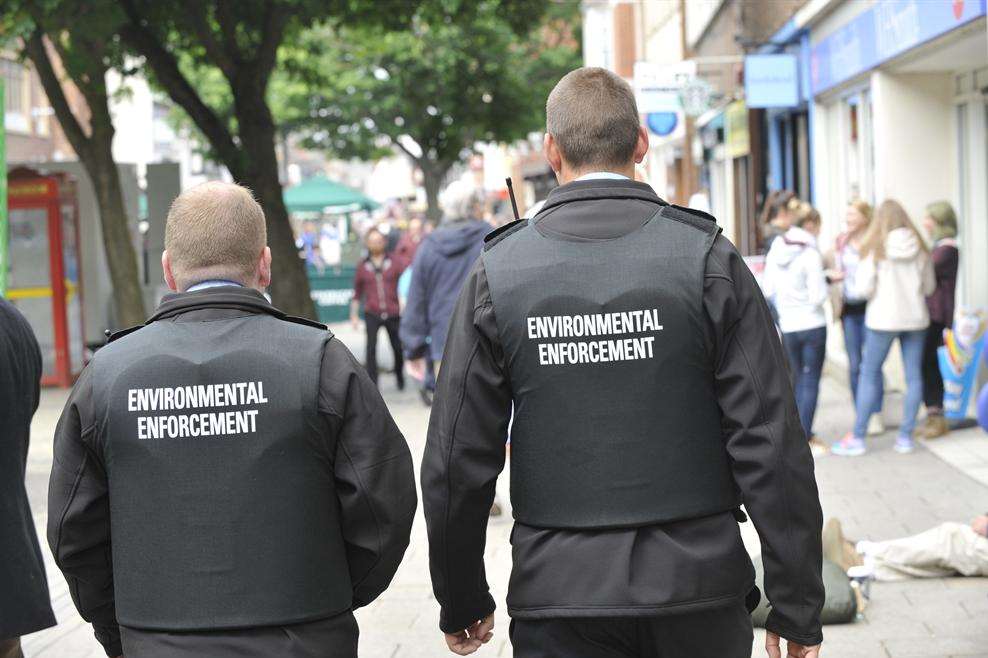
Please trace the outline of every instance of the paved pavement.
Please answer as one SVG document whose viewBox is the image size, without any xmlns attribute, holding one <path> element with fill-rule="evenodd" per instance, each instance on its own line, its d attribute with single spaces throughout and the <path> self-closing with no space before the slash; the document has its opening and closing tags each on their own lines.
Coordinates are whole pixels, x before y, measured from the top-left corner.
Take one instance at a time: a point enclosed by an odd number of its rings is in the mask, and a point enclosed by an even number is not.
<svg viewBox="0 0 988 658">
<path fill-rule="evenodd" d="M 871 441 L 871 453 L 857 460 L 826 457 L 817 460 L 817 474 L 825 515 L 839 517 L 851 538 L 885 539 L 919 532 L 945 520 L 965 521 L 988 509 L 988 437 L 978 429 L 958 432 L 906 456 L 891 451 L 892 433 Z M 949 578 L 875 584 L 871 601 L 861 620 L 853 624 L 825 627 L 825 656 L 848 658 L 944 658 L 954 656 L 988 656 L 988 578 Z M 393 584 L 383 597 L 357 614 L 361 627 L 361 656 L 368 658 L 407 658 L 448 655 L 437 627 L 438 609 L 429 584 L 425 527 L 420 512 L 413 529 L 412 544 Z M 52 596 L 59 626 L 24 638 L 27 658 L 96 658 L 103 655 L 90 630 L 74 611 L 64 582 L 52 564 L 45 548 Z M 47 390 L 35 419 L 28 468 L 28 486 L 40 534 L 46 523 L 45 493 L 51 460 L 51 436 L 66 395 L 63 391 Z M 510 566 L 509 519 L 492 520 L 488 535 L 487 570 L 499 608 L 494 641 L 475 655 L 510 657 L 503 603 Z M 381 384 L 393 414 L 409 442 L 417 465 L 423 449 L 428 413 L 413 391 L 396 392 L 392 377 L 384 375 Z M 851 412 L 847 390 L 838 379 L 827 375 L 824 380 L 817 420 L 817 433 L 828 439 L 836 438 L 849 428 Z M 893 392 L 886 402 L 887 413 L 893 424 L 901 398 Z M 758 552 L 757 538 L 750 523 L 742 526 L 750 551 Z M 337 333 L 356 348 L 361 341 L 343 326 Z M 763 655 L 761 633 L 755 635 L 755 656 Z M 505 487 L 498 493 L 503 503 L 507 499 Z"/>
</svg>

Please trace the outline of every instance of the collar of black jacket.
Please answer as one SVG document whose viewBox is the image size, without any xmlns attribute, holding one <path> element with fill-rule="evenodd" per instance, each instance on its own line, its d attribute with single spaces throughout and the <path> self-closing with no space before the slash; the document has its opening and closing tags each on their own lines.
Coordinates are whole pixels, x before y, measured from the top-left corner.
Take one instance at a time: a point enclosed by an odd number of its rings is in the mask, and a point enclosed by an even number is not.
<svg viewBox="0 0 988 658">
<path fill-rule="evenodd" d="M 234 285 L 213 287 L 191 292 L 171 293 L 165 295 L 154 313 L 145 324 L 132 327 L 111 334 L 107 331 L 109 343 L 155 321 L 173 318 L 187 313 L 204 314 L 210 319 L 216 319 L 244 314 L 267 314 L 286 321 L 326 330 L 328 326 L 315 321 L 288 315 L 270 304 L 262 293 L 254 289 Z"/>
<path fill-rule="evenodd" d="M 640 199 L 656 203 L 660 205 L 668 205 L 668 203 L 659 197 L 649 185 L 629 179 L 589 179 L 574 181 L 553 189 L 549 194 L 539 213 L 540 214 L 551 208 L 570 202 L 575 201 L 602 199 Z"/>
<path fill-rule="evenodd" d="M 232 285 L 212 287 L 190 292 L 170 293 L 164 296 L 158 307 L 148 322 L 169 318 L 188 312 L 203 309 L 224 309 L 239 310 L 251 313 L 265 313 L 283 318 L 285 314 L 271 305 L 261 293 L 254 289 Z"/>
</svg>

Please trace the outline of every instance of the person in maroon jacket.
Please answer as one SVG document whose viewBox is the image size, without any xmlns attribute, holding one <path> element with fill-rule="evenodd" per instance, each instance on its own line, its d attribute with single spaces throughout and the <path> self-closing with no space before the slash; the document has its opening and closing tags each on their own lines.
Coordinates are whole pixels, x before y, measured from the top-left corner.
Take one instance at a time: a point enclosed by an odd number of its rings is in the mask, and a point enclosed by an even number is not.
<svg viewBox="0 0 988 658">
<path fill-rule="evenodd" d="M 373 227 L 364 238 L 369 255 L 360 262 L 355 273 L 353 297 L 351 303 L 351 322 L 356 330 L 359 325 L 358 313 L 360 305 L 364 305 L 364 320 L 366 331 L 366 353 L 365 366 L 372 381 L 377 385 L 378 373 L 376 353 L 378 331 L 383 326 L 386 330 L 394 355 L 397 385 L 399 390 L 404 390 L 403 354 L 399 334 L 400 311 L 397 289 L 399 278 L 407 264 L 398 258 L 393 258 L 386 253 L 387 241 L 382 232 Z"/>
<path fill-rule="evenodd" d="M 406 267 L 410 265 L 413 261 L 419 245 L 425 234 L 423 222 L 420 218 L 414 217 L 408 222 L 408 227 L 401 236 L 393 253 L 394 256 Z"/>
<path fill-rule="evenodd" d="M 947 201 L 938 201 L 927 206 L 923 226 L 933 242 L 932 257 L 936 282 L 936 290 L 926 299 L 931 321 L 927 330 L 923 358 L 924 403 L 927 411 L 927 419 L 920 432 L 926 439 L 941 437 L 950 430 L 943 413 L 944 388 L 939 365 L 938 348 L 944 344 L 943 333 L 945 328 L 953 324 L 956 282 L 959 263 L 959 252 L 956 241 L 957 221 L 953 207 Z"/>
</svg>

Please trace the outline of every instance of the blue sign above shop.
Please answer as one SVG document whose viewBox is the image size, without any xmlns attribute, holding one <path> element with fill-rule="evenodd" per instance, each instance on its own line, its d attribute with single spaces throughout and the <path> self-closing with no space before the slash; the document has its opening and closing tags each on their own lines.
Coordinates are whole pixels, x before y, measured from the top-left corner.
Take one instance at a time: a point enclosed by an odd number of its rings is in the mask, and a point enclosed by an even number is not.
<svg viewBox="0 0 988 658">
<path fill-rule="evenodd" d="M 675 112 L 651 112 L 646 115 L 646 121 L 647 125 L 652 132 L 659 136 L 666 136 L 672 133 L 676 128 L 678 121 L 678 114 Z"/>
<path fill-rule="evenodd" d="M 786 108 L 799 106 L 799 92 L 798 57 L 794 54 L 758 54 L 745 57 L 744 68 L 745 96 L 746 105 L 750 108 Z"/>
<path fill-rule="evenodd" d="M 825 91 L 923 43 L 988 14 L 988 0 L 879 0 L 876 4 L 861 13 L 812 48 L 810 64 L 811 91 L 814 95 Z"/>
</svg>

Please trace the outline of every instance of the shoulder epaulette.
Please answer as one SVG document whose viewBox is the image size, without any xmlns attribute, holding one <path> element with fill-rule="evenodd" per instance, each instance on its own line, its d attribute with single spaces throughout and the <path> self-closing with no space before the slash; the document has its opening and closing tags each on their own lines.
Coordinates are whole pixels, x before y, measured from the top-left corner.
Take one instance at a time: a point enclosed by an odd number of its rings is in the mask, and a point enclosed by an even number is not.
<svg viewBox="0 0 988 658">
<path fill-rule="evenodd" d="M 327 325 L 313 320 L 296 316 L 286 315 L 282 315 L 281 318 L 286 321 L 311 327 L 327 331 L 329 330 Z"/>
<path fill-rule="evenodd" d="M 696 209 L 684 207 L 677 205 L 671 204 L 663 206 L 660 212 L 661 215 L 693 226 L 698 229 L 707 232 L 715 232 L 720 230 L 714 217 L 708 213 Z"/>
<path fill-rule="evenodd" d="M 146 324 L 140 324 L 114 332 L 107 331 L 106 329 L 105 334 L 107 338 L 107 344 L 108 344 L 114 341 L 138 330 L 146 326 Z"/>
<path fill-rule="evenodd" d="M 527 225 L 528 218 L 521 218 L 516 220 L 495 229 L 486 235 L 484 239 L 484 250 L 489 249 L 509 235 Z"/>
</svg>

